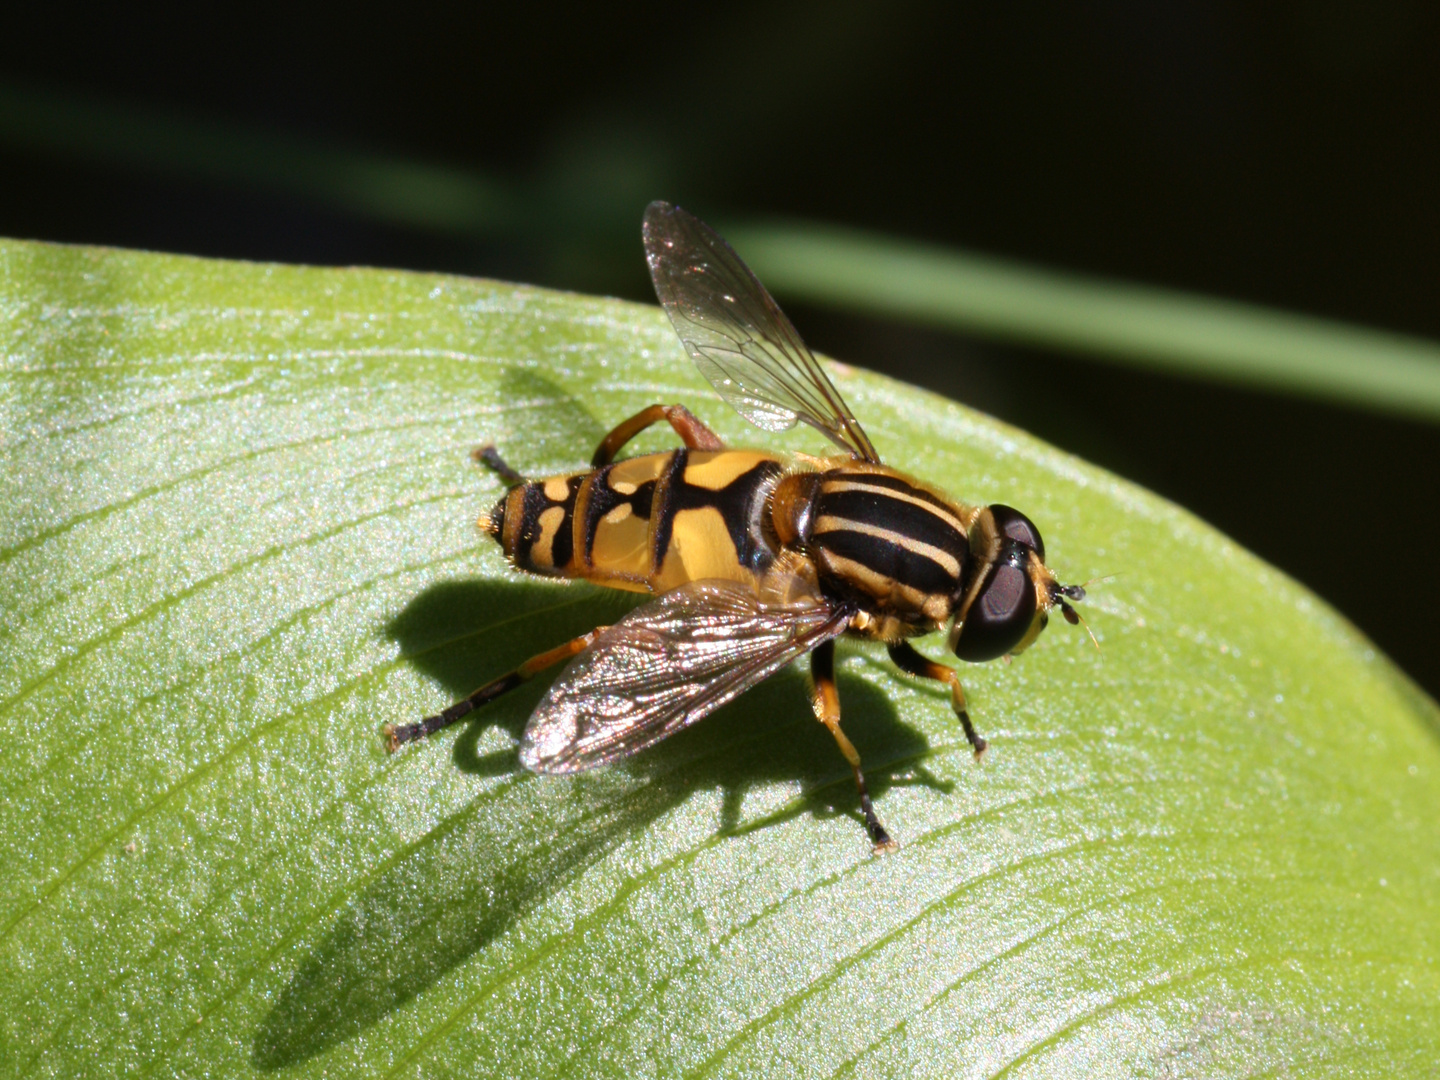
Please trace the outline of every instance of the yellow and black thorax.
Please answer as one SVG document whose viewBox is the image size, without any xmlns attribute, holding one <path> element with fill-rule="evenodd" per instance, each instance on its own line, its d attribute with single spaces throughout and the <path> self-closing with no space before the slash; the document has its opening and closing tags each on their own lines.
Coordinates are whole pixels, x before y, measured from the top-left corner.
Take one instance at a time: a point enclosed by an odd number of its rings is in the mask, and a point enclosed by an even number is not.
<svg viewBox="0 0 1440 1080">
<path fill-rule="evenodd" d="M 950 618 L 963 593 L 969 556 L 967 533 L 978 511 L 952 502 L 933 489 L 883 465 L 848 461 L 823 470 L 786 476 L 773 499 L 773 522 L 782 545 L 803 551 L 815 564 L 824 591 L 882 619 L 873 635 L 891 640 L 937 629 Z"/>
</svg>

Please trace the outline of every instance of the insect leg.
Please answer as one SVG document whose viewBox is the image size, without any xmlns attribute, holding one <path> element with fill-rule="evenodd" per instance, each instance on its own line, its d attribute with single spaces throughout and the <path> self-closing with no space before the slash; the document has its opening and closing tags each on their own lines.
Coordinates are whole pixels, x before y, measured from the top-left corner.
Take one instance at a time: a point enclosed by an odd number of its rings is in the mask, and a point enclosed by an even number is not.
<svg viewBox="0 0 1440 1080">
<path fill-rule="evenodd" d="M 562 645 L 531 658 L 512 671 L 488 683 L 440 713 L 409 724 L 398 726 L 387 723 L 382 729 L 388 751 L 394 753 L 402 744 L 424 738 L 456 722 L 477 708 L 497 698 L 520 685 L 541 671 L 574 656 L 590 645 L 608 627 L 601 626 Z"/>
<path fill-rule="evenodd" d="M 954 669 L 930 660 L 921 654 L 905 641 L 888 646 L 888 651 L 893 662 L 904 671 L 918 677 L 948 683 L 951 689 L 952 707 L 960 721 L 966 737 L 973 748 L 977 760 L 982 756 L 988 745 L 987 741 L 976 732 L 968 715 L 966 699 L 957 673 Z"/>
<path fill-rule="evenodd" d="M 812 703 L 816 716 L 829 730 L 836 741 L 841 752 L 853 769 L 868 833 L 876 853 L 896 850 L 899 846 L 889 835 L 875 813 L 861 767 L 860 756 L 840 726 L 840 707 L 838 693 L 834 680 L 834 640 L 819 645 L 811 654 L 811 669 L 813 685 Z"/>
<path fill-rule="evenodd" d="M 526 479 L 502 458 L 497 448 L 492 444 L 488 444 L 473 451 L 471 456 L 476 461 L 485 465 L 500 476 L 508 487 L 513 487 L 526 483 Z"/>
<path fill-rule="evenodd" d="M 718 436 L 684 406 L 655 404 L 643 410 L 615 427 L 600 444 L 592 459 L 592 467 L 599 468 L 611 462 L 623 445 L 647 428 L 663 419 L 669 423 L 689 450 L 716 451 L 726 448 Z"/>
</svg>

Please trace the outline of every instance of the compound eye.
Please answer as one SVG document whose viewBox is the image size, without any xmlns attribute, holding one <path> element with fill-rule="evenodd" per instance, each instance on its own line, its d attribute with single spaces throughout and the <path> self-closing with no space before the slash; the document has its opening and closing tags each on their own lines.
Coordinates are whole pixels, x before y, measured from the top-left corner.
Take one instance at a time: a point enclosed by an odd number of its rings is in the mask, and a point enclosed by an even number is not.
<svg viewBox="0 0 1440 1080">
<path fill-rule="evenodd" d="M 1037 604 L 1035 587 L 1027 570 L 1029 551 L 1021 542 L 1011 541 L 999 560 L 992 567 L 988 578 L 971 604 L 952 646 L 958 658 L 971 662 L 988 661 L 1009 653 L 1023 640 L 1034 622 Z"/>
<path fill-rule="evenodd" d="M 992 504 L 989 508 L 998 530 L 1001 534 L 1024 544 L 1035 550 L 1043 562 L 1045 555 L 1044 544 L 1038 529 L 1025 515 L 1011 507 L 1001 504 Z"/>
</svg>

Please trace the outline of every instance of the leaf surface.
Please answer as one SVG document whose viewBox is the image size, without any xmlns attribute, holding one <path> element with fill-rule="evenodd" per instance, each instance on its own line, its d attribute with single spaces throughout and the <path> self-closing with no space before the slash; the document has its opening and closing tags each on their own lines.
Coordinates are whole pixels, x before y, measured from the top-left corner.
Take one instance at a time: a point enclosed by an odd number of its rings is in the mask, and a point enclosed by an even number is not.
<svg viewBox="0 0 1440 1080">
<path fill-rule="evenodd" d="M 378 729 L 435 710 L 527 657 L 623 612 L 633 597 L 517 578 L 474 524 L 502 490 L 467 454 L 490 440 L 529 476 L 580 468 L 608 427 L 653 401 L 683 401 L 739 445 L 761 440 L 709 393 L 657 308 L 444 276 L 231 263 L 11 242 L 0 247 L 0 720 L 0 1063 L 14 1076 L 726 1076 L 1425 1075 L 1440 1055 L 1440 748 L 1436 707 L 1325 604 L 1178 508 L 965 408 L 869 374 L 837 367 L 836 380 L 884 458 L 971 501 L 1018 505 L 1044 530 L 1050 563 L 1067 582 L 1107 575 L 1084 608 L 1104 650 L 1058 621 L 1022 659 L 965 669 L 972 712 L 993 749 L 977 766 L 941 692 L 895 675 L 880 650 L 844 647 L 838 677 L 846 721 L 900 853 L 871 858 L 847 767 L 807 708 L 800 673 L 786 671 L 701 724 L 620 767 L 566 779 L 518 772 L 514 744 L 546 678 L 487 708 L 461 730 L 387 757 Z M 1359 542 L 1336 521 L 1337 574 Z M 769 444 L 820 452 L 819 436 L 796 433 Z"/>
</svg>

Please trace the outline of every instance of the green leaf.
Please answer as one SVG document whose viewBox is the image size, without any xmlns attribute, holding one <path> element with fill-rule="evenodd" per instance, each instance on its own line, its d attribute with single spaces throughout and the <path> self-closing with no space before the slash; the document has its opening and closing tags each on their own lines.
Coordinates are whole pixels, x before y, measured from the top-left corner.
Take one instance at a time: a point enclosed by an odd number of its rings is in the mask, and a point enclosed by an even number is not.
<svg viewBox="0 0 1440 1080">
<path fill-rule="evenodd" d="M 319 270 L 7 242 L 0 249 L 2 482 L 0 690 L 0 1061 L 13 1076 L 721 1076 L 1427 1075 L 1440 1053 L 1440 752 L 1437 708 L 1326 605 L 1176 507 L 964 408 L 869 374 L 841 369 L 837 381 L 887 459 L 968 499 L 1019 505 L 1044 529 L 1051 563 L 1068 582 L 1104 575 L 1084 609 L 1104 649 L 1058 621 L 1022 659 L 965 669 L 973 714 L 993 749 L 975 764 L 941 692 L 896 676 L 876 648 L 846 647 L 838 670 L 847 728 L 864 756 L 880 814 L 903 845 L 893 857 L 870 856 L 847 767 L 807 710 L 801 675 L 787 671 L 704 723 L 620 767 L 566 780 L 517 773 L 513 745 L 544 678 L 486 709 L 462 730 L 387 757 L 378 729 L 430 712 L 537 651 L 618 616 L 633 597 L 518 578 L 474 524 L 501 489 L 467 454 L 489 439 L 532 476 L 580 467 L 607 427 L 653 401 L 685 401 L 737 443 L 762 441 L 709 393 L 656 309 L 482 281 L 366 270 Z M 1336 514 L 1336 566 L 1375 555 L 1376 541 Z M 1396 581 L 1396 603 L 1423 602 L 1424 587 Z M 781 445 L 822 451 L 798 433 Z"/>
</svg>

